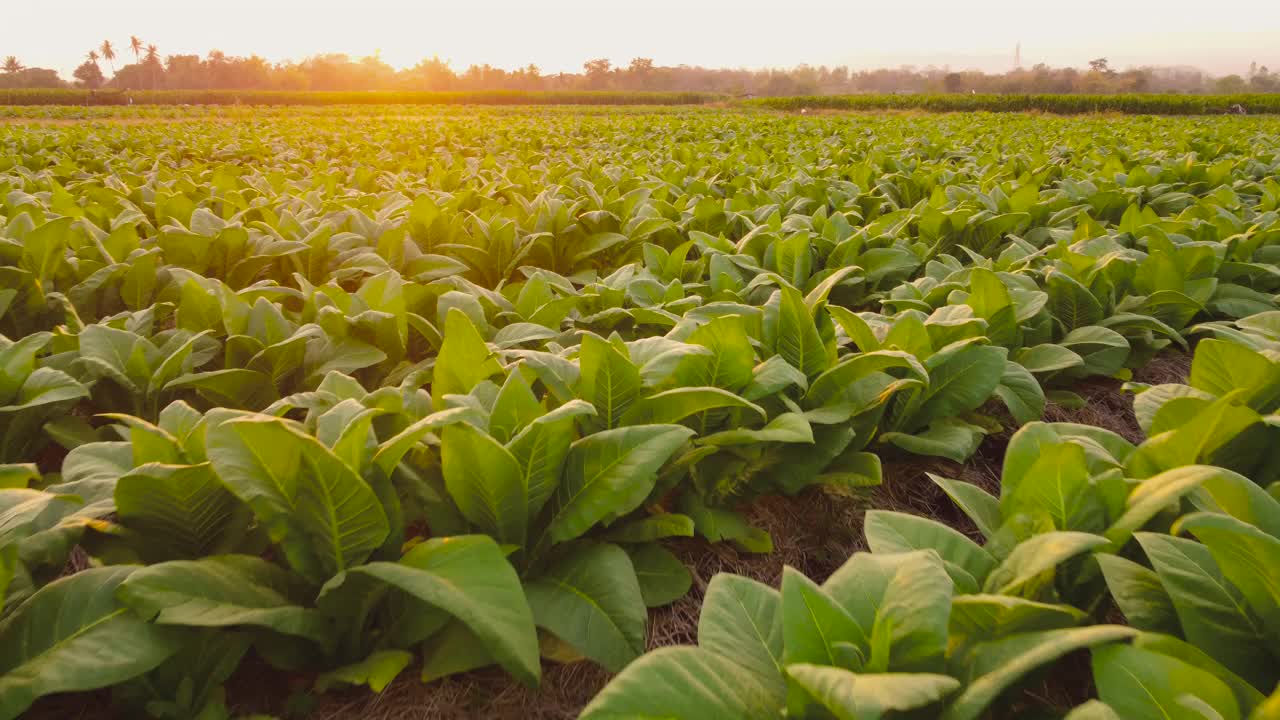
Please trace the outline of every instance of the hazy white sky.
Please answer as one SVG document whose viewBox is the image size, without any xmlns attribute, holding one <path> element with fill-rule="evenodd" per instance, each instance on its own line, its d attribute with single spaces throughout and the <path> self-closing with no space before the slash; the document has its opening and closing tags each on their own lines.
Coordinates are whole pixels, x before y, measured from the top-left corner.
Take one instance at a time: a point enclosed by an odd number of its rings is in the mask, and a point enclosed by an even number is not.
<svg viewBox="0 0 1280 720">
<path fill-rule="evenodd" d="M 121 50 L 117 65 L 133 59 L 127 48 L 130 34 L 158 45 L 162 55 L 222 50 L 230 55 L 258 54 L 276 62 L 324 52 L 343 52 L 358 57 L 377 53 L 394 66 L 405 67 L 436 54 L 460 71 L 473 62 L 511 68 L 533 62 L 545 72 L 577 71 L 586 59 L 605 56 L 622 65 L 635 56 L 652 57 L 656 63 L 752 68 L 820 64 L 860 67 L 908 64 L 1003 70 L 1012 64 L 1014 45 L 1021 41 L 1023 63 L 1082 66 L 1093 57 L 1108 56 L 1115 67 L 1143 64 L 1193 64 L 1216 73 L 1245 72 L 1251 60 L 1280 70 L 1280 0 L 790 0 L 289 0 L 0 0 L 0 57 L 14 54 L 29 66 L 53 67 L 65 75 L 106 37 Z"/>
</svg>

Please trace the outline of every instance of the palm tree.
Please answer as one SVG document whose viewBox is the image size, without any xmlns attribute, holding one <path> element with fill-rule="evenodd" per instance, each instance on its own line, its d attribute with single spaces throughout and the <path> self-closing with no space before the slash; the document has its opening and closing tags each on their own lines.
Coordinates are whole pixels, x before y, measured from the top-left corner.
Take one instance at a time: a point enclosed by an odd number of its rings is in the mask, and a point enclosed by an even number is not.
<svg viewBox="0 0 1280 720">
<path fill-rule="evenodd" d="M 110 63 L 113 77 L 115 73 L 113 62 L 116 56 L 113 46 L 109 40 L 104 40 L 100 48 L 102 57 Z"/>
<path fill-rule="evenodd" d="M 87 54 L 86 58 L 89 63 L 96 64 L 99 58 L 99 56 L 96 50 L 92 50 Z"/>
<path fill-rule="evenodd" d="M 158 53 L 158 47 L 154 44 L 149 44 L 146 46 L 145 61 L 150 71 L 152 90 L 154 90 L 156 83 L 155 70 L 160 64 Z"/>
<path fill-rule="evenodd" d="M 24 67 L 17 57 L 12 55 L 5 58 L 3 65 L 0 69 L 2 69 L 4 73 L 12 75 L 22 71 Z"/>
<path fill-rule="evenodd" d="M 143 42 L 136 36 L 130 36 L 130 49 L 135 53 L 135 63 L 140 63 L 140 53 L 143 47 Z"/>
</svg>

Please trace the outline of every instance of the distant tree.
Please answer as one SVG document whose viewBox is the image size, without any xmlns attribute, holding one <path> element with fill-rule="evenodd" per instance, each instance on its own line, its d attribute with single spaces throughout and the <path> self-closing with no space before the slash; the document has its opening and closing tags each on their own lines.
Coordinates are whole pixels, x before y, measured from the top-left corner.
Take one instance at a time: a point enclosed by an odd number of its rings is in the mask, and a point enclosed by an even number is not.
<svg viewBox="0 0 1280 720">
<path fill-rule="evenodd" d="M 1242 93 L 1247 91 L 1248 86 L 1245 80 L 1238 75 L 1233 74 L 1218 79 L 1215 84 L 1215 90 L 1221 94 L 1229 94 Z"/>
<path fill-rule="evenodd" d="M 86 56 L 86 61 L 96 65 L 98 61 L 99 56 L 96 50 L 91 50 Z"/>
<path fill-rule="evenodd" d="M 1108 59 L 1104 57 L 1089 61 L 1089 66 L 1091 71 L 1107 75 L 1115 74 L 1114 72 L 1109 66 Z"/>
<path fill-rule="evenodd" d="M 96 53 L 94 53 L 95 57 L 93 60 L 87 60 L 74 70 L 73 76 L 81 86 L 92 90 L 102 86 L 105 80 L 105 78 L 100 68 L 96 62 Z"/>
<path fill-rule="evenodd" d="M 102 58 L 109 62 L 113 76 L 115 72 L 114 67 L 114 61 L 116 54 L 112 43 L 108 40 L 104 40 L 99 48 Z"/>
<path fill-rule="evenodd" d="M 9 75 L 13 75 L 24 70 L 24 67 L 17 57 L 12 55 L 5 58 L 2 68 L 3 72 Z"/>
<path fill-rule="evenodd" d="M 164 70 L 159 58 L 158 47 L 154 44 L 147 44 L 143 62 L 147 70 L 150 88 L 153 90 L 157 88 L 157 77 L 163 74 Z"/>
<path fill-rule="evenodd" d="M 627 70 L 629 78 L 629 84 L 638 89 L 648 89 L 654 69 L 653 59 L 638 57 L 631 60 Z"/>
<path fill-rule="evenodd" d="M 599 58 L 588 61 L 583 65 L 587 81 L 589 87 L 596 89 L 602 88 L 606 85 L 608 76 L 611 70 L 611 62 L 607 59 L 603 58 Z"/>
<path fill-rule="evenodd" d="M 944 78 L 944 88 L 947 93 L 958 93 L 962 91 L 963 87 L 963 77 L 960 73 L 950 72 Z"/>
<path fill-rule="evenodd" d="M 135 55 L 135 63 L 141 63 L 140 56 L 143 46 L 143 41 L 136 36 L 130 36 L 130 48 Z"/>
</svg>

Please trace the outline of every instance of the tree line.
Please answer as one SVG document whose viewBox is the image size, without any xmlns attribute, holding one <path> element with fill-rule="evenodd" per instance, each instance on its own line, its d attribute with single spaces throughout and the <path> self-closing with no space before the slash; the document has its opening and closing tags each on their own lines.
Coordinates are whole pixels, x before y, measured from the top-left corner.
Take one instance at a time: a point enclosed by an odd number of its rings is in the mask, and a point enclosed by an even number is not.
<svg viewBox="0 0 1280 720">
<path fill-rule="evenodd" d="M 534 64 L 513 70 L 482 64 L 458 71 L 436 56 L 399 71 L 376 56 L 355 58 L 342 54 L 321 54 L 298 61 L 273 63 L 255 55 L 238 58 L 213 49 L 204 57 L 192 54 L 161 55 L 156 45 L 132 36 L 123 51 L 108 40 L 88 52 L 67 83 L 54 70 L 26 67 L 13 55 L 0 63 L 0 88 L 45 88 L 68 87 L 125 90 L 436 91 L 484 91 L 491 90 L 570 91 L 599 90 L 721 93 L 738 96 L 773 96 L 866 93 L 1058 93 L 1209 93 L 1280 92 L 1280 74 L 1254 63 L 1245 75 L 1214 76 L 1191 67 L 1144 67 L 1116 70 L 1103 58 L 1094 59 L 1086 68 L 1056 68 L 1041 64 L 1000 73 L 908 66 L 870 70 L 802 65 L 793 68 L 759 70 L 656 65 L 650 58 L 635 58 L 625 65 L 615 65 L 606 58 L 588 60 L 580 73 L 544 73 Z"/>
</svg>

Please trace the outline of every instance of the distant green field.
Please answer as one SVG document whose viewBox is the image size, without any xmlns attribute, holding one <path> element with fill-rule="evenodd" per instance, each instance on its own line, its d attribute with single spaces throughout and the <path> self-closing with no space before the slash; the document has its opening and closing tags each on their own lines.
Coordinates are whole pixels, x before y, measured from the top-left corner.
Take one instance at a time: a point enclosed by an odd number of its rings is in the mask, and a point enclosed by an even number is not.
<svg viewBox="0 0 1280 720">
<path fill-rule="evenodd" d="M 687 105 L 725 103 L 784 110 L 815 109 L 1027 112 L 1036 111 L 1063 114 L 1107 112 L 1166 115 L 1223 114 L 1237 105 L 1254 114 L 1280 112 L 1280 94 L 1194 95 L 1138 94 L 1110 95 L 1053 95 L 877 94 L 747 98 L 714 93 L 688 92 L 564 91 L 351 92 L 230 90 L 96 91 L 74 89 L 0 90 L 0 105 L 299 105 Z"/>
<path fill-rule="evenodd" d="M 1280 654 L 1280 117 L 771 112 L 733 107 L 28 107 L 0 124 L 0 720 L 297 718 L 422 717 L 751 720 L 1068 718 L 1072 720 L 1275 720 Z"/>
</svg>

